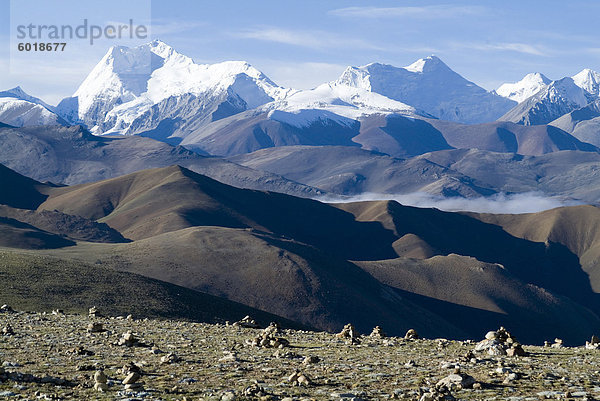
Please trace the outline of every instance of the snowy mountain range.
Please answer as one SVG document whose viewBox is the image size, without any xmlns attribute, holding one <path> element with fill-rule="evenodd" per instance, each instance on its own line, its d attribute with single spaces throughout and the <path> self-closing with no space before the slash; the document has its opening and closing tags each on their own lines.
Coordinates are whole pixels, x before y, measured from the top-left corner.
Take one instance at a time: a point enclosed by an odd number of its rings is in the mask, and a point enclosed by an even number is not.
<svg viewBox="0 0 600 401">
<path fill-rule="evenodd" d="M 21 87 L 18 86 L 9 90 L 0 92 L 0 122 L 13 126 L 19 126 L 60 125 L 67 124 L 64 120 L 55 113 L 55 109 L 38 98 L 29 95 L 23 91 Z"/>
<path fill-rule="evenodd" d="M 232 154 L 252 151 L 266 147 L 292 145 L 351 145 L 381 151 L 391 144 L 380 135 L 391 135 L 394 148 L 401 141 L 404 145 L 392 152 L 397 156 L 410 155 L 429 148 L 410 144 L 411 152 L 406 149 L 409 132 L 413 141 L 424 140 L 433 146 L 432 150 L 449 148 L 443 130 L 425 135 L 416 125 L 428 131 L 430 119 L 466 124 L 490 123 L 496 120 L 526 125 L 548 124 L 562 116 L 585 107 L 600 97 L 600 74 L 586 68 L 575 76 L 552 81 L 540 73 L 529 73 L 519 82 L 502 85 L 490 93 L 455 72 L 436 56 L 426 57 L 404 67 L 375 63 L 359 67 L 347 67 L 336 80 L 308 90 L 296 90 L 279 86 L 257 69 L 244 61 L 230 61 L 214 64 L 198 64 L 163 42 L 156 40 L 134 48 L 119 46 L 111 47 L 73 95 L 53 107 L 17 88 L 0 93 L 0 122 L 15 126 L 82 124 L 96 135 L 141 135 L 176 145 L 180 144 L 201 153 Z M 582 138 L 594 144 L 600 143 L 600 134 L 587 132 Z M 399 117 L 426 121 L 419 123 L 398 125 Z"/>
<path fill-rule="evenodd" d="M 433 117 L 468 123 L 484 122 L 496 119 L 516 104 L 493 93 L 488 92 L 458 75 L 435 56 L 428 57 L 403 68 L 373 63 L 363 67 L 348 67 L 336 81 L 324 84 L 314 89 L 301 91 L 280 87 L 255 68 L 244 62 L 227 62 L 210 65 L 197 64 L 161 41 L 154 41 L 148 44 L 134 48 L 112 47 L 71 97 L 63 100 L 57 108 L 58 113 L 73 123 L 84 123 L 95 134 L 137 134 L 165 139 L 185 138 L 189 133 L 217 120 L 248 110 L 257 108 L 287 122 L 306 124 L 306 120 L 356 120 L 368 115 L 396 113 L 406 115 Z"/>
<path fill-rule="evenodd" d="M 516 103 L 510 100 L 489 92 L 464 78 L 452 70 L 436 56 L 430 56 L 419 60 L 408 66 L 399 68 L 389 65 L 375 63 L 360 67 L 348 67 L 341 76 L 336 83 L 364 89 L 410 105 L 422 110 L 440 119 L 471 124 L 493 121 L 512 108 Z"/>
<path fill-rule="evenodd" d="M 585 69 L 571 77 L 566 77 L 555 81 L 551 81 L 540 73 L 529 73 L 519 82 L 500 85 L 496 93 L 520 103 L 499 119 L 526 125 L 548 124 L 566 114 L 584 107 L 598 99 L 600 95 L 600 74 L 589 69 Z"/>
</svg>

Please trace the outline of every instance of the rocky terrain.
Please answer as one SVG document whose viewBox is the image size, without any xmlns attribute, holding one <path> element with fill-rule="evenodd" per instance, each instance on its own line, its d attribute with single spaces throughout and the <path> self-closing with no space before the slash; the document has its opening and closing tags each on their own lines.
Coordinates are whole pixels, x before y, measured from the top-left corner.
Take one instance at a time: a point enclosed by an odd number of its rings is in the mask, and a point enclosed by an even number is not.
<svg viewBox="0 0 600 401">
<path fill-rule="evenodd" d="M 64 314 L 60 309 L 49 312 L 18 312 L 5 305 L 0 311 L 0 398 L 11 399 L 188 400 L 346 400 L 397 399 L 420 400 L 523 400 L 556 399 L 590 400 L 600 398 L 600 381 L 598 377 L 600 355 L 596 337 L 584 347 L 564 348 L 559 338 L 544 346 L 522 346 L 504 329 L 482 333 L 482 341 L 452 341 L 445 339 L 419 339 L 417 331 L 409 330 L 404 337 L 385 337 L 384 330 L 378 327 L 371 333 L 359 334 L 349 323 L 339 334 L 285 329 L 279 329 L 275 323 L 262 330 L 250 317 L 223 324 L 210 324 L 179 320 L 137 319 L 131 316 L 104 317 L 101 310 L 92 306 L 87 314 Z"/>
</svg>

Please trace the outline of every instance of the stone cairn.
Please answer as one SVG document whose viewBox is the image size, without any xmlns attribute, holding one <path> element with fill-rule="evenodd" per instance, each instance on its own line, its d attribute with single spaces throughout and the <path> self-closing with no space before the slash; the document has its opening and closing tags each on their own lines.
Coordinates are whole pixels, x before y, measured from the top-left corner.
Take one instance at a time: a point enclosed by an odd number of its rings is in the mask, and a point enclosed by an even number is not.
<svg viewBox="0 0 600 401">
<path fill-rule="evenodd" d="M 414 329 L 409 329 L 405 335 L 404 338 L 406 340 L 415 340 L 419 339 L 419 336 L 416 330 Z"/>
<path fill-rule="evenodd" d="M 121 338 L 118 340 L 117 345 L 120 346 L 133 347 L 135 346 L 142 347 L 147 345 L 145 344 L 138 339 L 131 331 L 127 331 L 127 332 L 123 334 Z"/>
<path fill-rule="evenodd" d="M 244 318 L 239 321 L 233 323 L 233 326 L 239 327 L 250 328 L 259 329 L 261 328 L 259 324 L 252 318 L 249 316 L 245 316 Z"/>
<path fill-rule="evenodd" d="M 596 349 L 600 348 L 600 338 L 594 335 L 593 334 L 589 342 L 587 341 L 586 340 L 585 348 L 588 349 Z"/>
<path fill-rule="evenodd" d="M 264 329 L 261 333 L 251 340 L 246 341 L 248 345 L 269 348 L 283 348 L 289 346 L 289 342 L 286 338 L 277 337 L 280 331 L 279 325 L 273 321 L 268 327 Z"/>
<path fill-rule="evenodd" d="M 369 337 L 374 338 L 385 338 L 386 336 L 381 327 L 379 326 L 375 326 L 377 327 L 374 327 Z"/>
<path fill-rule="evenodd" d="M 88 309 L 88 316 L 91 318 L 96 318 L 103 317 L 98 310 L 99 309 L 95 306 L 93 306 Z"/>
<path fill-rule="evenodd" d="M 348 323 L 344 327 L 341 332 L 336 334 L 336 337 L 340 338 L 345 340 L 346 344 L 351 345 L 356 345 L 360 344 L 360 339 L 358 338 L 359 336 L 354 327 L 352 324 Z"/>
<path fill-rule="evenodd" d="M 312 384 L 312 383 L 308 376 L 300 371 L 296 370 L 295 372 L 291 374 L 288 378 L 288 382 L 295 386 L 308 386 Z"/>
<path fill-rule="evenodd" d="M 526 356 L 527 354 L 524 350 L 521 345 L 504 327 L 500 327 L 497 331 L 490 331 L 486 334 L 485 339 L 476 344 L 474 351 L 479 352 L 485 352 L 490 355 L 495 356 Z"/>
<path fill-rule="evenodd" d="M 135 364 L 131 362 L 122 367 L 120 370 L 121 374 L 126 376 L 125 377 L 122 382 L 125 390 L 142 390 L 143 386 L 141 382 L 138 381 L 141 379 L 141 371 L 140 367 Z"/>
<path fill-rule="evenodd" d="M 109 386 L 108 385 L 108 378 L 105 373 L 101 370 L 99 370 L 95 372 L 94 377 L 94 383 L 95 381 L 94 387 L 97 391 L 104 392 L 108 391 Z"/>
</svg>

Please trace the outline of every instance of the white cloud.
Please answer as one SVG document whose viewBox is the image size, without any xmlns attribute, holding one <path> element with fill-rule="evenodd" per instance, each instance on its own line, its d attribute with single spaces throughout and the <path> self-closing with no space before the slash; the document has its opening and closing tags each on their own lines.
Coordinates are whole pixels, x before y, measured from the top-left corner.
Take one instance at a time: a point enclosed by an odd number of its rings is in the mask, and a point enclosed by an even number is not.
<svg viewBox="0 0 600 401">
<path fill-rule="evenodd" d="M 469 43 L 462 42 L 458 43 L 453 43 L 449 46 L 454 50 L 469 50 L 492 51 L 510 51 L 525 54 L 540 56 L 548 56 L 550 51 L 544 47 L 525 43 L 512 42 L 500 43 Z"/>
<path fill-rule="evenodd" d="M 386 50 L 386 48 L 372 43 L 363 39 L 357 38 L 352 38 L 324 31 L 297 31 L 289 30 L 273 27 L 262 28 L 246 30 L 234 34 L 236 37 L 273 42 L 322 50 L 334 48 L 348 48 L 368 50 Z"/>
<path fill-rule="evenodd" d="M 444 19 L 470 15 L 477 15 L 485 13 L 485 8 L 478 6 L 463 6 L 441 5 L 433 5 L 431 6 L 418 6 L 396 7 L 350 7 L 331 10 L 329 14 L 342 17 L 375 18 L 373 19 L 386 18 L 396 18 L 405 17 L 427 19 Z"/>
<path fill-rule="evenodd" d="M 564 206 L 571 206 L 581 204 L 581 202 L 553 197 L 548 197 L 542 194 L 533 192 L 517 194 L 498 194 L 488 197 L 471 198 L 453 197 L 443 197 L 421 192 L 406 194 L 376 194 L 368 193 L 350 197 L 338 197 L 334 196 L 319 198 L 320 201 L 335 203 L 338 202 L 342 203 L 362 201 L 387 200 L 394 200 L 404 205 L 425 208 L 435 208 L 447 211 L 466 211 L 482 213 L 507 214 L 533 213 Z"/>
</svg>

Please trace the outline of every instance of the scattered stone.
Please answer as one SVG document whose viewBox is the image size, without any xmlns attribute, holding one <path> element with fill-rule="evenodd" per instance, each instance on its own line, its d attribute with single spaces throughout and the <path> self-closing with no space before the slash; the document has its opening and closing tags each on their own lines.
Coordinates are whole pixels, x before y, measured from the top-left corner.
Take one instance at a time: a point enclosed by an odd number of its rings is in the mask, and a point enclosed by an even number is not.
<svg viewBox="0 0 600 401">
<path fill-rule="evenodd" d="M 4 305 L 0 306 L 0 313 L 15 313 L 15 310 L 13 308 L 6 304 L 2 304 Z"/>
<path fill-rule="evenodd" d="M 77 346 L 79 347 L 75 347 L 68 350 L 67 353 L 76 355 L 87 356 L 92 356 L 96 354 L 93 351 L 85 349 L 83 346 Z"/>
<path fill-rule="evenodd" d="M 55 309 L 54 311 L 53 309 L 51 313 L 54 315 L 60 316 L 64 316 L 65 315 L 64 310 L 60 309 Z"/>
<path fill-rule="evenodd" d="M 169 364 L 178 362 L 181 359 L 174 353 L 169 353 L 160 358 L 161 364 Z"/>
<path fill-rule="evenodd" d="M 159 354 L 164 352 L 158 348 L 159 347 L 154 346 L 150 349 L 150 353 L 155 354 Z"/>
<path fill-rule="evenodd" d="M 236 326 L 248 328 L 253 328 L 257 329 L 261 328 L 259 324 L 253 319 L 249 316 L 245 316 L 244 318 L 239 321 L 234 323 L 233 326 Z"/>
<path fill-rule="evenodd" d="M 555 338 L 554 342 L 551 346 L 551 348 L 562 348 L 563 346 L 563 340 L 558 338 Z"/>
<path fill-rule="evenodd" d="M 233 390 L 227 390 L 229 391 L 225 391 L 221 396 L 221 401 L 234 401 L 238 398 Z"/>
<path fill-rule="evenodd" d="M 416 330 L 414 329 L 409 329 L 406 333 L 404 337 L 407 340 L 415 340 L 419 339 L 419 336 Z"/>
<path fill-rule="evenodd" d="M 319 362 L 320 360 L 320 358 L 316 356 L 306 356 L 303 360 L 303 364 L 306 365 L 315 364 Z"/>
<path fill-rule="evenodd" d="M 134 363 L 133 362 L 129 362 L 120 369 L 119 372 L 124 375 L 127 375 L 134 372 L 137 373 L 142 373 L 142 371 L 140 367 Z"/>
<path fill-rule="evenodd" d="M 476 362 L 477 360 L 476 356 L 473 351 L 474 350 L 468 350 L 465 354 L 461 359 L 462 361 L 467 362 Z"/>
<path fill-rule="evenodd" d="M 5 327 L 2 330 L 2 334 L 5 336 L 11 336 L 15 334 L 14 330 L 10 324 L 8 322 Z"/>
<path fill-rule="evenodd" d="M 509 372 L 503 382 L 503 384 L 511 384 L 516 380 L 519 378 L 518 374 L 514 372 Z"/>
<path fill-rule="evenodd" d="M 98 322 L 91 322 L 93 323 L 89 323 L 87 327 L 87 331 L 90 333 L 97 333 L 107 331 L 103 328 L 103 324 Z"/>
<path fill-rule="evenodd" d="M 444 386 L 450 390 L 458 390 L 467 388 L 471 388 L 477 382 L 473 377 L 467 374 L 459 372 L 461 370 L 457 368 L 454 373 L 444 378 L 437 382 L 436 387 L 440 387 Z"/>
<path fill-rule="evenodd" d="M 381 327 L 379 326 L 375 326 L 369 336 L 373 338 L 385 338 L 386 336 Z"/>
<path fill-rule="evenodd" d="M 300 386 L 308 386 L 312 384 L 312 383 L 308 376 L 296 370 L 293 374 L 288 377 L 288 381 L 293 385 Z"/>
<path fill-rule="evenodd" d="M 224 351 L 224 356 L 218 360 L 221 362 L 235 362 L 239 361 L 239 360 L 236 353 L 231 351 Z"/>
<path fill-rule="evenodd" d="M 353 325 L 349 323 L 345 325 L 341 332 L 336 334 L 336 337 L 340 338 L 345 339 L 347 344 L 351 345 L 355 345 L 360 344 L 360 339 L 358 338 L 358 334 L 355 329 Z"/>
<path fill-rule="evenodd" d="M 432 388 L 425 391 L 421 391 L 422 394 L 418 401 L 441 401 L 445 400 L 450 401 L 455 399 L 450 392 L 450 390 L 445 386 L 437 386 Z"/>
<path fill-rule="evenodd" d="M 244 396 L 249 397 L 257 397 L 255 398 L 267 396 L 267 394 L 264 389 L 264 388 L 255 383 L 245 388 L 243 392 Z"/>
<path fill-rule="evenodd" d="M 273 357 L 277 358 L 286 359 L 302 359 L 302 356 L 296 353 L 288 351 L 284 351 L 281 349 L 279 349 L 274 352 Z"/>
</svg>

